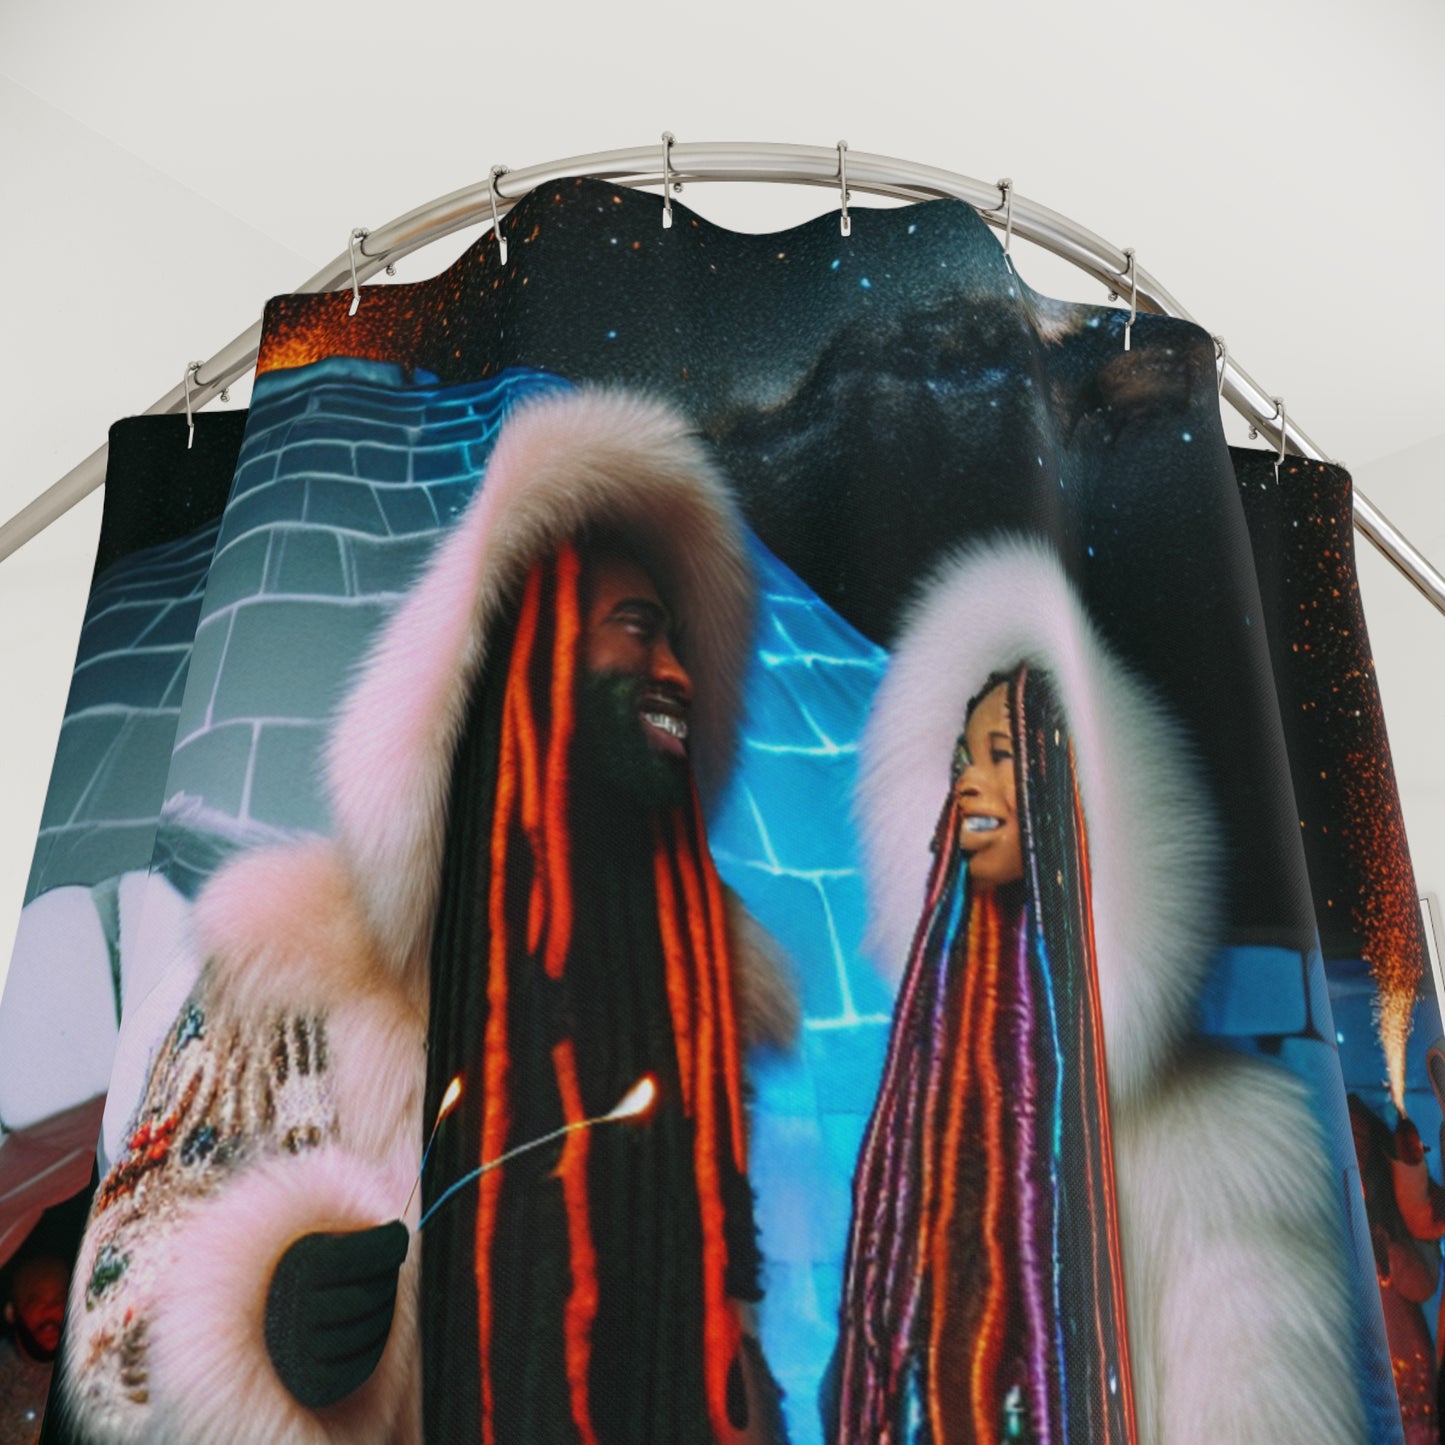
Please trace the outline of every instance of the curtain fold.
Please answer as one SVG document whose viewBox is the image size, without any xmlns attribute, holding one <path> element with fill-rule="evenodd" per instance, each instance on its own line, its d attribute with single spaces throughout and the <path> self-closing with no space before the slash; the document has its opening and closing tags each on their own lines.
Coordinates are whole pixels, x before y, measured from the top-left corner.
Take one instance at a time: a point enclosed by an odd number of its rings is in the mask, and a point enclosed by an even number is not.
<svg viewBox="0 0 1445 1445">
<path fill-rule="evenodd" d="M 104 505 L 92 583 L 0 1012 L 0 1167 L 7 1182 L 0 1193 L 0 1264 L 19 1245 L 43 1209 L 86 1187 L 122 1010 L 147 993 L 161 964 L 135 972 L 141 954 L 130 948 L 141 910 L 199 604 L 245 421 L 244 412 L 198 418 L 194 448 L 187 449 L 184 418 L 140 417 L 117 422 L 110 430 Z"/>
<path fill-rule="evenodd" d="M 118 936 L 120 1043 L 107 1104 L 103 1182 L 80 1250 L 48 1439 L 488 1440 L 877 1442 L 1009 1439 L 1411 1441 L 1435 1425 L 1419 1368 L 1402 1387 L 1385 1240 L 1435 1253 L 1404 1222 L 1423 1180 L 1403 1115 L 1432 1141 L 1442 1122 L 1422 1053 L 1441 1032 L 1352 563 L 1348 478 L 1335 468 L 1226 447 L 1209 336 L 1190 324 L 1117 310 L 1053 301 L 1027 288 L 971 208 L 948 200 L 823 218 L 775 235 L 735 234 L 650 196 L 579 178 L 533 192 L 506 218 L 507 265 L 489 237 L 422 283 L 270 301 L 240 452 L 205 451 L 136 514 L 164 532 L 107 526 L 66 725 L 94 771 L 84 728 L 166 655 L 165 696 L 134 779 L 124 859 L 81 877 L 118 813 L 47 805 L 29 909 L 134 870 L 149 878 L 137 927 Z M 310 1405 L 288 1384 L 319 1363 L 278 1359 L 276 1261 L 297 1238 L 366 1231 L 404 1216 L 408 1261 L 391 1272 L 369 1365 L 333 1405 Z M 148 611 L 96 668 L 90 636 L 141 613 L 110 592 L 145 565 Z M 602 1117 L 645 1074 L 658 1092 L 641 1119 Z M 34 967 L 62 968 L 64 947 L 46 940 Z"/>
</svg>

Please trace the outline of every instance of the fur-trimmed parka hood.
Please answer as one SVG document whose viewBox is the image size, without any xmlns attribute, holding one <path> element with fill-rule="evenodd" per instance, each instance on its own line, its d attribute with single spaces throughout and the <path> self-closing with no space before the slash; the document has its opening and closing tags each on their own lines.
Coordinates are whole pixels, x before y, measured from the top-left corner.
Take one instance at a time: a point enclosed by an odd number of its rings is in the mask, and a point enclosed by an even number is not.
<svg viewBox="0 0 1445 1445">
<path fill-rule="evenodd" d="M 603 529 L 633 544 L 682 626 L 681 650 L 693 681 L 689 742 L 695 776 L 705 799 L 716 796 L 730 769 L 752 622 L 751 579 L 739 516 L 727 488 L 686 419 L 663 403 L 621 391 L 583 387 L 523 403 L 504 422 L 475 497 L 370 649 L 330 738 L 326 772 L 337 837 L 370 924 L 394 968 L 423 971 L 438 894 L 451 768 L 472 691 L 485 668 L 490 634 L 536 561 L 585 529 Z"/>
<path fill-rule="evenodd" d="M 1068 721 L 1088 835 L 1095 937 L 1111 1092 L 1116 1101 L 1136 1096 L 1154 1080 L 1189 1030 L 1197 995 L 1215 943 L 1212 905 L 1219 852 L 1209 796 L 1189 740 L 1150 689 L 1107 646 L 1054 552 L 1043 542 L 1007 536 L 961 550 L 937 569 L 908 612 L 863 737 L 859 805 L 871 921 L 869 947 L 878 965 L 896 979 L 907 959 L 931 863 L 930 841 L 950 780 L 950 763 L 969 700 L 991 674 L 1026 662 L 1049 672 Z"/>
</svg>

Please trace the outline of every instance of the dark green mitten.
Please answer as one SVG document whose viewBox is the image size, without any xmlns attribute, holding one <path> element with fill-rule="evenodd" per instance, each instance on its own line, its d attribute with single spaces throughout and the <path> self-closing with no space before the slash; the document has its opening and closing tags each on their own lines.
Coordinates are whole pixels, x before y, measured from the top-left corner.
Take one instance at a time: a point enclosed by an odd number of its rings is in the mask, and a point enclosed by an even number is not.
<svg viewBox="0 0 1445 1445">
<path fill-rule="evenodd" d="M 337 1234 L 311 1233 L 293 1243 L 278 1262 L 268 1290 L 264 1324 L 267 1349 L 278 1376 L 298 1402 L 314 1410 L 335 1404 L 361 1387 L 370 1377 L 384 1351 L 392 1323 L 399 1271 L 408 1251 L 410 1231 L 399 1219 L 373 1228 Z"/>
</svg>

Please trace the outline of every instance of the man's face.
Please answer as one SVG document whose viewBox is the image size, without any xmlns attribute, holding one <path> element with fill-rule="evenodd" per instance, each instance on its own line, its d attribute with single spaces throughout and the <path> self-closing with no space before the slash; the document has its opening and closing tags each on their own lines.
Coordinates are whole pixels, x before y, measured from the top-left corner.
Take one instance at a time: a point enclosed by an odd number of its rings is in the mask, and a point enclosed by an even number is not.
<svg viewBox="0 0 1445 1445">
<path fill-rule="evenodd" d="M 967 722 L 959 761 L 963 764 L 954 786 L 960 814 L 958 844 L 967 857 L 970 880 L 978 885 L 995 886 L 1018 881 L 1024 876 L 1017 810 L 1017 790 L 1013 744 L 1009 723 L 1007 686 L 1001 683 L 979 701 Z"/>
<path fill-rule="evenodd" d="M 64 1266 L 57 1261 L 44 1261 L 25 1267 L 19 1274 L 14 1289 L 14 1306 L 19 1336 L 27 1353 L 39 1359 L 51 1359 L 58 1348 L 66 1301 L 68 1277 Z"/>
<path fill-rule="evenodd" d="M 648 803 L 678 802 L 685 785 L 692 683 L 672 645 L 673 620 L 649 575 L 634 561 L 604 554 L 588 560 L 589 605 L 584 623 L 582 725 L 599 766 L 624 789 Z"/>
</svg>

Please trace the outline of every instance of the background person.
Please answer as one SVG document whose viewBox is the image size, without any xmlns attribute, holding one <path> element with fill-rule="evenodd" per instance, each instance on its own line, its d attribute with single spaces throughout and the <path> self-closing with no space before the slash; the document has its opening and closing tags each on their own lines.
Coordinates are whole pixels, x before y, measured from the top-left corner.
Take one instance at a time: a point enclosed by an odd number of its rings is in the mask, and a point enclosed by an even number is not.
<svg viewBox="0 0 1445 1445">
<path fill-rule="evenodd" d="M 0 1445 L 33 1445 L 39 1438 L 55 1358 L 60 1344 L 70 1272 L 63 1259 L 34 1254 L 14 1265 L 3 1314 L 9 1332 L 0 1342 Z"/>
<path fill-rule="evenodd" d="M 1392 1368 L 1407 1445 L 1434 1445 L 1439 1439 L 1436 1416 L 1436 1353 L 1422 1305 L 1433 1296 L 1439 1279 L 1440 1259 L 1438 1244 L 1415 1237 L 1401 1214 L 1392 1173 L 1399 1135 L 1393 1135 L 1386 1123 L 1352 1092 L 1348 1097 L 1352 1134 L 1359 1167 Z M 1411 1130 L 1406 1130 L 1400 1142 L 1407 1147 Z"/>
</svg>

